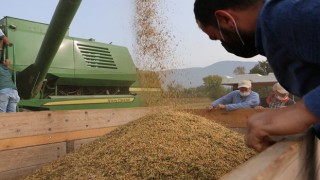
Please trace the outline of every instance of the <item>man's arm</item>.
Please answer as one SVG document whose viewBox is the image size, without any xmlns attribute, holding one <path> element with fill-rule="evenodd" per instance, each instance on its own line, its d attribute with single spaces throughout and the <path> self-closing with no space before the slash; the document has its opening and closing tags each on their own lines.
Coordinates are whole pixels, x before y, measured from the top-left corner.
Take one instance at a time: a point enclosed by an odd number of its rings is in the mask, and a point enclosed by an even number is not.
<svg viewBox="0 0 320 180">
<path fill-rule="evenodd" d="M 226 110 L 228 111 L 237 110 L 235 109 L 240 109 L 251 108 L 251 106 L 249 102 L 244 102 L 240 103 L 230 104 L 226 105 Z"/>
<path fill-rule="evenodd" d="M 247 98 L 245 102 L 237 103 L 230 104 L 226 105 L 226 110 L 228 111 L 244 108 L 253 108 L 259 105 L 260 103 L 259 95 L 256 92 L 252 92 Z"/>
<path fill-rule="evenodd" d="M 7 46 L 11 46 L 12 44 L 9 39 L 10 38 L 8 38 L 4 35 L 3 34 L 2 39 Z"/>
<path fill-rule="evenodd" d="M 296 103 L 293 99 L 289 99 L 287 103 L 286 102 L 286 106 L 292 105 Z"/>
<path fill-rule="evenodd" d="M 4 35 L 1 37 L 3 41 L 7 46 L 11 46 L 12 44 L 8 37 Z"/>
<path fill-rule="evenodd" d="M 10 42 L 9 38 L 6 37 L 6 36 L 0 28 L 0 39 L 4 41 L 3 42 L 8 46 L 11 46 L 11 42 Z"/>
<path fill-rule="evenodd" d="M 275 136 L 288 135 L 300 133 L 306 131 L 309 127 L 315 123 L 319 122 L 319 118 L 309 111 L 305 105 L 303 100 L 293 105 L 283 108 L 273 109 L 260 113 L 255 114 L 248 118 L 248 130 L 246 136 L 246 142 L 247 146 L 255 149 L 256 151 L 260 152 L 264 150 L 276 142 L 272 140 L 271 136 Z"/>
<path fill-rule="evenodd" d="M 220 104 L 227 104 L 232 103 L 232 101 L 233 97 L 236 92 L 237 91 L 233 91 L 224 96 L 216 100 L 211 103 L 211 106 L 215 107 Z"/>
</svg>

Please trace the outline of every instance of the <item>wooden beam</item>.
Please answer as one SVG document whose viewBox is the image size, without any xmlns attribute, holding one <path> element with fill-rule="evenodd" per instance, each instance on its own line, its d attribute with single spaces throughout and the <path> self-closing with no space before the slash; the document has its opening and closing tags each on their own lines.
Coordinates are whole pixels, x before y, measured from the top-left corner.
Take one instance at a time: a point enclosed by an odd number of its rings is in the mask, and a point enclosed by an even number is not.
<svg viewBox="0 0 320 180">
<path fill-rule="evenodd" d="M 264 179 L 268 180 L 277 179 L 298 179 L 300 171 L 302 167 L 301 156 L 303 154 L 301 148 L 302 140 L 297 140 L 295 141 L 283 141 L 279 142 L 252 158 L 221 178 L 221 180 L 235 180 L 233 179 L 242 180 L 255 180 Z"/>
<path fill-rule="evenodd" d="M 91 142 L 99 138 L 97 137 L 95 138 L 91 138 L 76 140 L 74 142 L 74 148 L 75 150 L 79 148 L 83 145 Z"/>
<path fill-rule="evenodd" d="M 67 132 L 59 133 L 55 133 L 45 134 L 33 136 L 29 136 L 14 138 L 4 139 L 0 140 L 0 151 L 3 150 L 13 149 L 18 148 L 48 144 L 53 143 L 63 142 L 82 139 L 97 137 L 101 136 L 110 132 L 115 129 L 117 128 L 115 127 L 107 127 L 109 128 L 92 129 L 88 130 L 76 131 Z"/>
<path fill-rule="evenodd" d="M 120 108 L 116 109 L 110 109 L 88 110 L 77 110 L 55 111 L 30 112 L 10 113 L 0 113 L 0 139 L 5 139 L 19 137 L 31 136 L 45 134 L 57 133 L 71 131 L 77 131 L 109 127 L 113 127 L 125 124 L 146 115 L 148 113 L 152 112 L 152 108 Z"/>
<path fill-rule="evenodd" d="M 25 168 L 30 166 L 34 166 L 50 162 L 57 159 L 58 158 L 66 155 L 66 143 L 56 143 L 54 144 L 50 144 L 39 146 L 23 148 L 11 150 L 4 151 L 0 151 L 0 155 L 1 159 L 0 164 L 0 172 L 8 171 L 16 169 Z"/>
<path fill-rule="evenodd" d="M 34 166 L 30 166 L 25 168 L 19 168 L 12 170 L 1 172 L 0 173 L 0 180 L 22 180 L 24 176 L 30 174 L 36 170 L 49 163 L 49 162 L 47 163 Z"/>
</svg>

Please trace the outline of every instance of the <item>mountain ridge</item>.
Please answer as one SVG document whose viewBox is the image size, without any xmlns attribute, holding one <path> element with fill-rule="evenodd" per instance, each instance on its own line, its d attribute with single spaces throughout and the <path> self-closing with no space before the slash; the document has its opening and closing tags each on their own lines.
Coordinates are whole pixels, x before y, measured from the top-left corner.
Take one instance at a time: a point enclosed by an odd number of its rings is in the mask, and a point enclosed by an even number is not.
<svg viewBox="0 0 320 180">
<path fill-rule="evenodd" d="M 223 77 L 226 76 L 234 76 L 233 72 L 235 68 L 240 66 L 245 68 L 245 72 L 247 73 L 259 62 L 239 61 L 228 60 L 224 61 L 221 61 L 214 63 L 211 65 L 204 67 L 193 67 L 189 68 L 175 69 L 164 71 L 159 72 L 161 78 L 163 83 L 163 87 L 167 87 L 169 85 L 177 85 L 177 84 L 181 85 L 185 88 L 189 88 L 196 87 L 203 85 L 203 81 L 202 78 L 203 78 L 210 75 L 218 75 Z"/>
</svg>

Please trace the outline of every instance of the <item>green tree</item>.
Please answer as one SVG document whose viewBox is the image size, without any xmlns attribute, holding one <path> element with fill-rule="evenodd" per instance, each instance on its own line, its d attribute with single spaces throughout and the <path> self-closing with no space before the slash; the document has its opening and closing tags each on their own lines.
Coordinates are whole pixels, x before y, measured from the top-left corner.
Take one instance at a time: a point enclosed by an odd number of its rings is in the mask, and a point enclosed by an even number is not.
<svg viewBox="0 0 320 180">
<path fill-rule="evenodd" d="M 200 88 L 204 86 L 202 86 L 200 86 L 195 88 L 193 87 L 184 89 L 184 95 L 183 97 L 191 98 L 194 97 L 206 97 L 204 96 L 204 92 L 203 88 Z"/>
<path fill-rule="evenodd" d="M 198 97 L 206 97 L 206 95 L 205 86 L 203 85 L 196 87 L 196 89 Z"/>
<path fill-rule="evenodd" d="M 172 85 L 167 85 L 167 92 L 169 97 L 173 98 L 177 98 L 182 97 L 185 89 L 184 89 L 183 85 L 179 84 L 170 84 Z"/>
<path fill-rule="evenodd" d="M 233 72 L 233 74 L 237 75 L 244 74 L 245 74 L 245 70 L 246 71 L 244 66 L 239 66 L 235 68 Z"/>
<path fill-rule="evenodd" d="M 269 73 L 273 72 L 273 71 L 269 64 L 267 60 L 263 61 L 261 61 L 252 68 L 249 73 L 252 74 L 268 75 Z M 271 91 L 270 87 L 257 87 L 253 89 L 259 94 L 260 98 L 265 97 L 267 97 L 269 95 Z"/>
<path fill-rule="evenodd" d="M 259 61 L 259 63 L 252 68 L 249 73 L 250 74 L 254 74 L 267 75 L 271 72 L 273 72 L 273 71 L 267 60 L 263 61 Z"/>
<path fill-rule="evenodd" d="M 212 99 L 216 99 L 226 94 L 227 90 L 221 85 L 222 81 L 222 77 L 217 75 L 211 75 L 203 78 L 204 84 L 204 89 L 206 93 L 206 96 L 212 98 Z"/>
</svg>

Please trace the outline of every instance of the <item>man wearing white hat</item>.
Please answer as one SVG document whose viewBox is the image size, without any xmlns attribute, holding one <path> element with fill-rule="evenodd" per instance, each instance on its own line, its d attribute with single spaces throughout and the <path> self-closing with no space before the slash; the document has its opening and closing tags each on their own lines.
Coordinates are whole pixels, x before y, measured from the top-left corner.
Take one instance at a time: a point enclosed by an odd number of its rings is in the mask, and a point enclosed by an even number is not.
<svg viewBox="0 0 320 180">
<path fill-rule="evenodd" d="M 237 90 L 233 91 L 226 95 L 212 102 L 208 108 L 209 110 L 214 109 L 225 109 L 228 111 L 234 110 L 242 108 L 253 108 L 259 105 L 260 103 L 259 94 L 251 90 L 251 81 L 247 80 L 242 80 L 242 81 L 238 83 L 238 86 L 239 90 Z"/>
<path fill-rule="evenodd" d="M 277 108 L 284 107 L 295 104 L 295 102 L 291 99 L 289 98 L 289 94 L 279 83 L 275 83 L 273 86 L 273 92 L 266 100 L 266 101 L 269 106 L 269 108 Z"/>
</svg>

